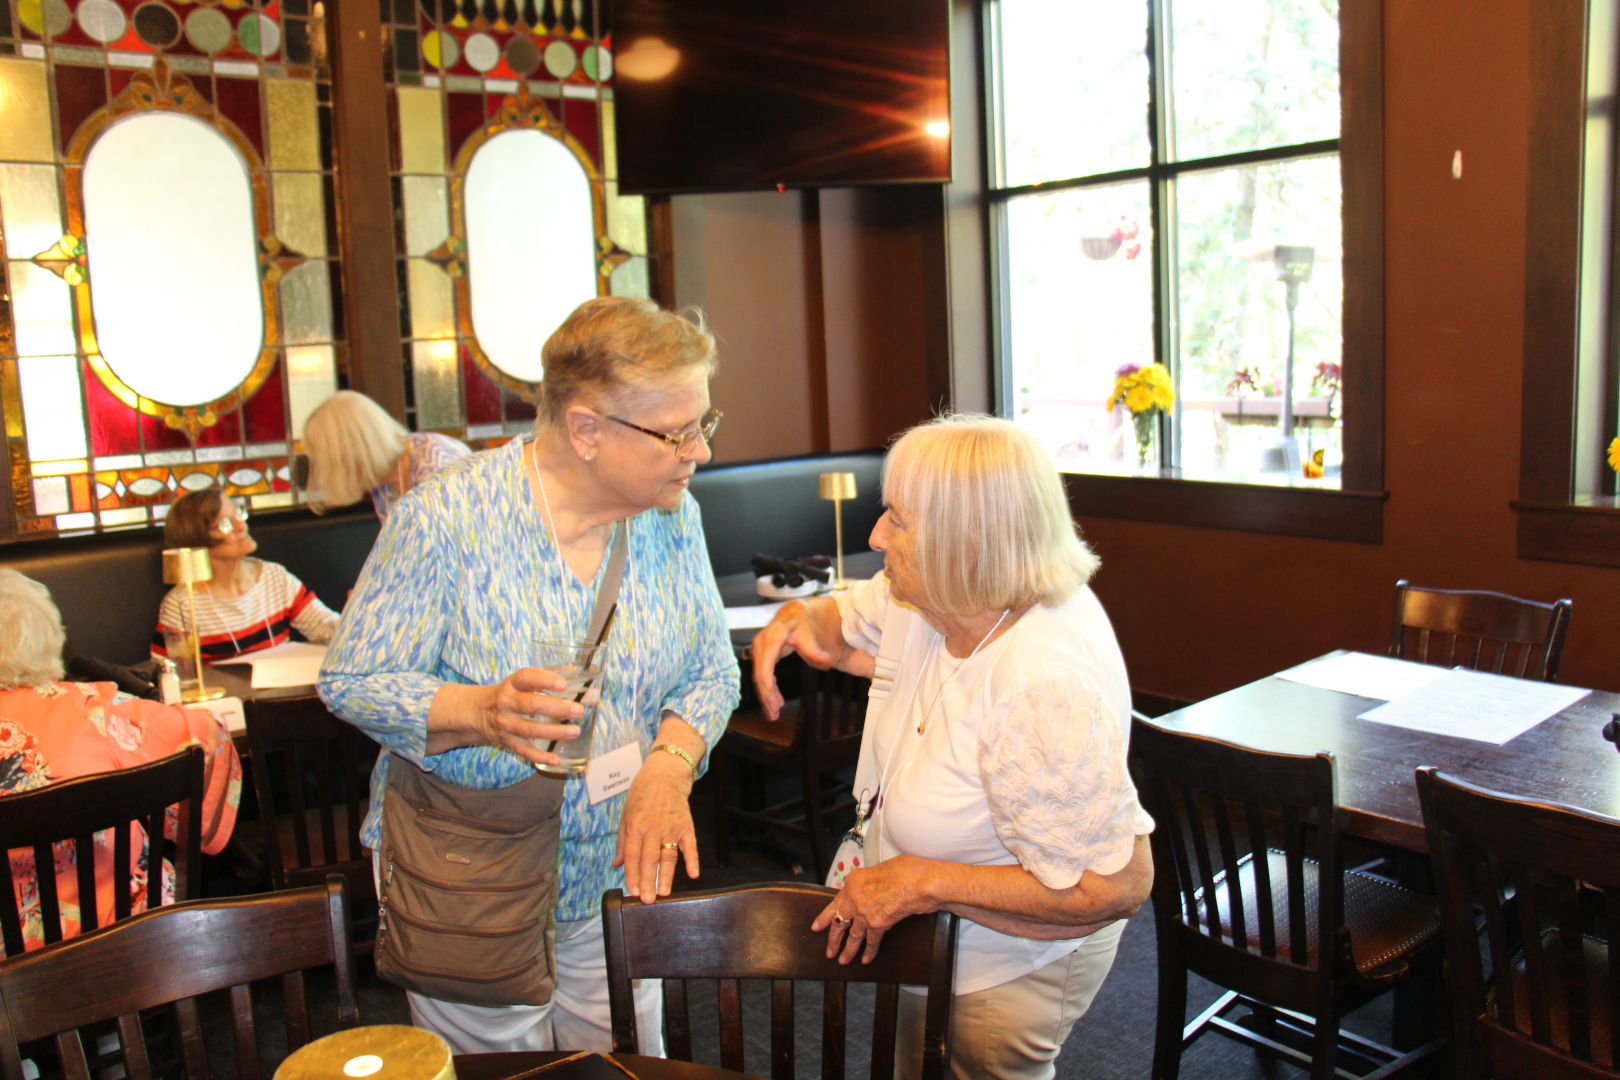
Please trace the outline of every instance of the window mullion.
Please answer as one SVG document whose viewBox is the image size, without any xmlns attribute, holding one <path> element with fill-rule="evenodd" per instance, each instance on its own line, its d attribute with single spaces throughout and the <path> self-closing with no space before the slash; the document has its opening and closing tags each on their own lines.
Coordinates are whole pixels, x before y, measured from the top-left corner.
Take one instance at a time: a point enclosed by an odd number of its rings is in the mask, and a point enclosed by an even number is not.
<svg viewBox="0 0 1620 1080">
<path fill-rule="evenodd" d="M 1170 224 L 1174 219 L 1174 188 L 1166 166 L 1174 159 L 1173 113 L 1172 108 L 1169 0 L 1150 0 L 1147 41 L 1149 80 L 1148 128 L 1151 157 L 1150 198 L 1153 274 L 1154 358 L 1170 371 L 1178 402 L 1169 415 L 1160 415 L 1161 466 L 1180 466 L 1180 374 L 1173 329 L 1176 303 L 1174 235 Z"/>
</svg>

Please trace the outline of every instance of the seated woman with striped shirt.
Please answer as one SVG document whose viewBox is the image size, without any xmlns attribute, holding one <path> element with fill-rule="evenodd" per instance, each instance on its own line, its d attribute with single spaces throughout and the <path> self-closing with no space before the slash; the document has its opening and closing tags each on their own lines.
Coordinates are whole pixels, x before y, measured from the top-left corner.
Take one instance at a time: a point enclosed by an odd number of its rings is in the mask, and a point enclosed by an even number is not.
<svg viewBox="0 0 1620 1080">
<path fill-rule="evenodd" d="M 294 629 L 311 642 L 326 644 L 335 632 L 340 617 L 280 564 L 249 557 L 258 547 L 248 531 L 247 510 L 222 496 L 217 488 L 185 494 L 172 505 L 164 527 L 164 546 L 208 548 L 214 579 L 196 586 L 196 616 L 204 660 L 218 661 L 288 642 Z M 166 657 L 165 630 L 182 631 L 190 624 L 184 588 L 178 585 L 163 599 L 151 650 L 154 657 Z"/>
</svg>

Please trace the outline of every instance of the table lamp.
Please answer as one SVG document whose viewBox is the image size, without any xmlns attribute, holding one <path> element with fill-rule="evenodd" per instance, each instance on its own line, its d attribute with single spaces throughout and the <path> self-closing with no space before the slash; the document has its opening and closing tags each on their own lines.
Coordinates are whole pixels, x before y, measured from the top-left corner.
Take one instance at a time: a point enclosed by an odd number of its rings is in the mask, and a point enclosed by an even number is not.
<svg viewBox="0 0 1620 1080">
<path fill-rule="evenodd" d="M 834 501 L 835 506 L 836 574 L 833 588 L 848 587 L 844 574 L 841 509 L 842 501 L 856 497 L 857 492 L 855 474 L 848 472 L 819 474 L 819 493 L 821 499 Z"/>
<path fill-rule="evenodd" d="M 162 554 L 163 579 L 166 584 L 182 584 L 186 587 L 190 618 L 189 640 L 192 648 L 197 677 L 197 686 L 182 691 L 182 703 L 192 703 L 214 700 L 226 696 L 227 691 L 223 687 L 210 688 L 205 686 L 194 594 L 194 583 L 212 580 L 213 574 L 207 548 L 176 548 L 164 550 Z"/>
</svg>

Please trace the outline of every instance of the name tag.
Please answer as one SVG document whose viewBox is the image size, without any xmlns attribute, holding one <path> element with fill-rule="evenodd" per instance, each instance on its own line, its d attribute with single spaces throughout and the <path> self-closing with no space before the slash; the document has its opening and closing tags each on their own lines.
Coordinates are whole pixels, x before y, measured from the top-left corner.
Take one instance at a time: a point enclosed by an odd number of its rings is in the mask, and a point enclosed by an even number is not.
<svg viewBox="0 0 1620 1080">
<path fill-rule="evenodd" d="M 640 743 L 632 742 L 613 751 L 593 758 L 586 769 L 585 780 L 589 802 L 593 805 L 626 792 L 642 764 Z"/>
</svg>

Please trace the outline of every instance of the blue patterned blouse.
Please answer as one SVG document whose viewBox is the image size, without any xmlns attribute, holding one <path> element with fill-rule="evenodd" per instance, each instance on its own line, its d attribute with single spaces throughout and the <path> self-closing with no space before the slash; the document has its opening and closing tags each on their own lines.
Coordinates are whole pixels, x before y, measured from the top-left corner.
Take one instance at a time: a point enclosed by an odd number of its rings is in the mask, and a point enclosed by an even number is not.
<svg viewBox="0 0 1620 1080">
<path fill-rule="evenodd" d="M 443 683 L 492 685 L 529 663 L 535 637 L 584 636 L 605 564 L 589 586 L 566 568 L 530 495 L 521 455 L 528 440 L 514 440 L 499 449 L 462 458 L 437 473 L 393 507 L 348 603 L 319 677 L 318 692 L 333 713 L 359 726 L 384 746 L 455 784 L 482 789 L 510 786 L 533 774 L 530 764 L 502 748 L 484 746 L 425 756 L 426 724 L 432 698 Z M 739 698 L 739 676 L 694 499 L 684 498 L 674 511 L 650 510 L 630 520 L 630 552 L 605 668 L 607 684 L 594 742 L 597 754 L 637 741 L 646 755 L 666 709 L 680 716 L 714 746 Z M 623 795 L 590 805 L 580 779 L 568 780 L 561 816 L 559 921 L 595 916 L 603 891 L 623 884 L 622 870 L 611 869 Z M 388 755 L 383 754 L 373 774 L 371 806 L 360 834 L 367 847 L 379 844 Z"/>
</svg>

